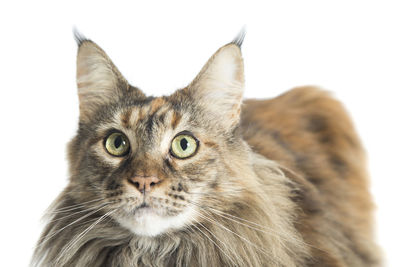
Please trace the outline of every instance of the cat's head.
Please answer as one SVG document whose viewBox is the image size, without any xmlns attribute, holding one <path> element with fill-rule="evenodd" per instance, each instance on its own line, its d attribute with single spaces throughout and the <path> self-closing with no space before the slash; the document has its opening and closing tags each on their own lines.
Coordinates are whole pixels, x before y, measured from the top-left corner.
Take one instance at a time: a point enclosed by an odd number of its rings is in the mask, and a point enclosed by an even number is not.
<svg viewBox="0 0 400 267">
<path fill-rule="evenodd" d="M 232 42 L 219 49 L 209 60 L 194 80 L 186 87 L 177 91 L 170 96 L 158 97 L 148 97 L 141 91 L 127 82 L 103 50 L 92 41 L 80 37 L 77 64 L 77 79 L 80 107 L 80 118 L 78 134 L 69 144 L 69 153 L 71 180 L 68 190 L 71 197 L 80 203 L 86 203 L 99 212 L 111 217 L 124 227 L 138 235 L 155 236 L 176 229 L 181 229 L 204 219 L 206 209 L 229 211 L 231 205 L 244 194 L 243 185 L 250 182 L 242 179 L 251 169 L 248 165 L 248 148 L 241 138 L 238 128 L 244 83 L 243 63 L 239 42 Z"/>
</svg>

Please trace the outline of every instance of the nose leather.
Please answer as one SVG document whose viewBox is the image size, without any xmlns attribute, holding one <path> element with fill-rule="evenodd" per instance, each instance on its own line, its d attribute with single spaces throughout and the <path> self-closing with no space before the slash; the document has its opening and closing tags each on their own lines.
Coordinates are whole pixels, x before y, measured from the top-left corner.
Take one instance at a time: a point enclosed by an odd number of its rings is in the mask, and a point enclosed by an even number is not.
<svg viewBox="0 0 400 267">
<path fill-rule="evenodd" d="M 136 187 L 141 193 L 146 193 L 150 192 L 155 185 L 160 183 L 160 179 L 154 176 L 136 176 L 129 179 L 130 183 Z"/>
</svg>

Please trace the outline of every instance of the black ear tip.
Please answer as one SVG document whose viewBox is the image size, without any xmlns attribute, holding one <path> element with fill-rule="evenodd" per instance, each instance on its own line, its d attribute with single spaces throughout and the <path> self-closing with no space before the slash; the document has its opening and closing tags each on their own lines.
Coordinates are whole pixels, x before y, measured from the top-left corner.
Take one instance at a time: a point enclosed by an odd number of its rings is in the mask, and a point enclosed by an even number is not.
<svg viewBox="0 0 400 267">
<path fill-rule="evenodd" d="M 239 33 L 237 35 L 231 43 L 237 45 L 240 49 L 241 47 L 243 42 L 246 35 L 246 28 L 247 27 L 243 26 Z"/>
<path fill-rule="evenodd" d="M 73 29 L 74 38 L 78 45 L 78 47 L 82 45 L 81 44 L 87 41 L 91 41 L 87 38 L 74 26 Z"/>
</svg>

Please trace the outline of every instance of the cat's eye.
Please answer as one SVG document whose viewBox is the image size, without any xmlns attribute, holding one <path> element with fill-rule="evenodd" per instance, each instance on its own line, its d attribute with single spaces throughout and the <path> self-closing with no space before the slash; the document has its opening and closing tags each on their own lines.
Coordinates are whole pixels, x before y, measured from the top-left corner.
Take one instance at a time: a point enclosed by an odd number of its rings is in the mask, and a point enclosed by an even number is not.
<svg viewBox="0 0 400 267">
<path fill-rule="evenodd" d="M 126 155 L 129 150 L 130 147 L 129 142 L 127 138 L 124 134 L 118 132 L 114 132 L 107 137 L 104 144 L 107 151 L 109 153 L 114 156 L 122 156 Z"/>
<path fill-rule="evenodd" d="M 180 159 L 184 159 L 194 155 L 197 151 L 198 145 L 198 140 L 194 137 L 188 133 L 182 133 L 176 136 L 175 136 L 172 142 L 170 151 L 173 156 Z"/>
</svg>

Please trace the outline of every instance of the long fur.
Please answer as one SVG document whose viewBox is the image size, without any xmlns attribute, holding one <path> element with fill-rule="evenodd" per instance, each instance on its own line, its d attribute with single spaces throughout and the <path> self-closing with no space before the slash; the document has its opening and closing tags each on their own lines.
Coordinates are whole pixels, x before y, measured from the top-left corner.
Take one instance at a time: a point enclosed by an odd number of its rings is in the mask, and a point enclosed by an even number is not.
<svg viewBox="0 0 400 267">
<path fill-rule="evenodd" d="M 84 207 L 78 206 L 70 208 L 68 188 L 61 194 L 53 208 L 49 209 L 49 223 L 44 232 L 42 239 L 39 241 L 33 262 L 33 266 L 237 266 L 238 262 L 242 266 L 302 266 L 303 260 L 308 257 L 309 249 L 293 226 L 294 215 L 296 207 L 289 197 L 290 193 L 289 181 L 275 163 L 267 160 L 254 153 L 249 152 L 253 166 L 242 176 L 243 180 L 254 182 L 241 189 L 232 189 L 232 195 L 226 198 L 235 198 L 239 190 L 245 191 L 247 197 L 236 202 L 237 209 L 227 213 L 216 205 L 212 208 L 205 208 L 200 210 L 201 218 L 205 219 L 203 223 L 198 223 L 187 227 L 181 231 L 170 233 L 154 238 L 146 238 L 134 236 L 128 231 L 123 229 L 108 218 L 101 220 L 94 216 L 89 216 L 81 220 L 82 216 L 80 212 L 92 208 L 95 212 L 99 207 L 92 207 L 90 202 Z M 63 213 L 63 217 L 71 216 L 57 221 L 55 214 Z M 84 232 L 96 223 L 90 231 Z M 75 222 L 69 227 L 65 226 Z M 254 177 L 245 177 L 250 175 Z"/>
<path fill-rule="evenodd" d="M 236 41 L 220 48 L 210 59 L 191 84 L 169 96 L 155 98 L 145 96 L 139 89 L 128 84 L 102 49 L 93 42 L 79 37 L 77 76 L 80 104 L 80 120 L 78 132 L 69 144 L 70 182 L 48 210 L 46 226 L 36 247 L 31 266 L 83 267 L 90 266 L 124 267 L 133 266 L 254 266 L 293 267 L 298 266 L 355 267 L 380 265 L 379 252 L 373 241 L 371 217 L 372 204 L 368 191 L 362 149 L 351 123 L 340 104 L 319 89 L 309 87 L 295 89 L 274 99 L 242 101 L 244 82 L 243 62 L 239 46 L 242 41 L 241 34 Z M 175 136 L 188 132 L 198 139 L 197 153 L 185 159 L 177 159 L 170 151 L 170 145 Z M 112 156 L 104 145 L 110 133 L 124 134 L 130 145 L 128 153 L 122 156 Z M 148 192 L 140 191 L 132 181 L 132 177 L 156 177 L 158 182 L 152 185 Z"/>
</svg>

